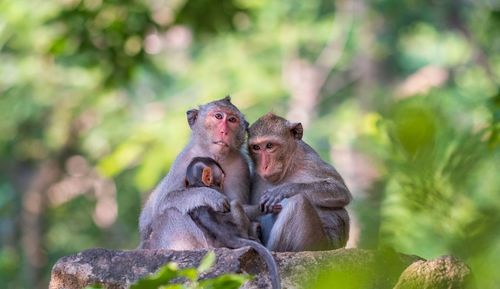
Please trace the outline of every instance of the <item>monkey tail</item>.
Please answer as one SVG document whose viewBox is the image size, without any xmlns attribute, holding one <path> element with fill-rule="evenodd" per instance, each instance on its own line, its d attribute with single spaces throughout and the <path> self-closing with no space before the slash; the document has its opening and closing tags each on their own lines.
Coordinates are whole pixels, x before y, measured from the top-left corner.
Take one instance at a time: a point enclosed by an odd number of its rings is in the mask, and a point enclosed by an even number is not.
<svg viewBox="0 0 500 289">
<path fill-rule="evenodd" d="M 263 258 L 268 268 L 273 289 L 281 289 L 281 280 L 277 264 L 269 250 L 264 246 L 258 242 L 246 239 L 241 239 L 241 242 L 245 245 L 249 246 L 256 250 L 259 255 Z"/>
</svg>

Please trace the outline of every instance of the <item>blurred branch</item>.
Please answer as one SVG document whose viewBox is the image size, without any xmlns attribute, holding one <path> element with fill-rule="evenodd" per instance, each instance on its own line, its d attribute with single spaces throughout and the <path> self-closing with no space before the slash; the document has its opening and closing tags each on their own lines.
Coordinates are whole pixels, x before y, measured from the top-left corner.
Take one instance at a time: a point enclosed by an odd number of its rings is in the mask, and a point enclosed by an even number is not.
<svg viewBox="0 0 500 289">
<path fill-rule="evenodd" d="M 54 181 L 58 179 L 61 173 L 57 165 L 54 161 L 48 160 L 40 164 L 39 168 L 35 170 L 27 185 L 22 197 L 21 228 L 21 232 L 22 238 L 21 242 L 23 251 L 25 255 L 26 261 L 24 264 L 23 273 L 27 284 L 27 288 L 37 288 L 41 279 L 42 268 L 46 265 L 47 257 L 43 245 L 43 218 L 46 208 L 46 190 Z"/>
<path fill-rule="evenodd" d="M 410 75 L 396 88 L 395 97 L 401 99 L 419 94 L 424 94 L 434 87 L 439 87 L 445 84 L 449 77 L 449 72 L 445 69 L 441 67 L 434 65 L 427 65 Z"/>
<path fill-rule="evenodd" d="M 325 46 L 314 63 L 308 61 L 297 56 L 292 58 L 285 66 L 284 76 L 291 93 L 291 99 L 290 110 L 286 118 L 300 120 L 306 128 L 314 114 L 316 107 L 320 100 L 320 91 L 325 84 L 331 71 L 338 63 L 345 49 L 348 39 L 349 32 L 352 27 L 354 20 L 355 4 L 355 0 L 348 0 L 346 1 L 339 1 L 339 9 L 331 27 L 339 26 L 340 27 L 347 26 L 338 38 L 334 33 L 330 40 Z M 350 23 L 350 25 L 342 25 L 345 23 Z"/>
</svg>

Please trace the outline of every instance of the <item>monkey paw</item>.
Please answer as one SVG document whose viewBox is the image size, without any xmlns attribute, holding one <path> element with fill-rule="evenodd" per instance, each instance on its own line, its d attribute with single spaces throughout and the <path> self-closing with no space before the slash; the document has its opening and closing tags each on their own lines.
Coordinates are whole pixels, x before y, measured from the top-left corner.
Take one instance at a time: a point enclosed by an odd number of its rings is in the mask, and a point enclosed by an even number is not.
<svg viewBox="0 0 500 289">
<path fill-rule="evenodd" d="M 286 198 L 286 194 L 283 190 L 279 190 L 273 189 L 275 190 L 268 190 L 261 196 L 260 201 L 260 208 L 263 213 L 278 213 L 281 211 L 282 207 L 279 203 L 284 199 Z"/>
<path fill-rule="evenodd" d="M 218 212 L 222 212 L 225 213 L 230 211 L 230 204 L 226 197 L 219 197 L 221 198 L 214 199 L 208 204 L 211 208 Z"/>
</svg>

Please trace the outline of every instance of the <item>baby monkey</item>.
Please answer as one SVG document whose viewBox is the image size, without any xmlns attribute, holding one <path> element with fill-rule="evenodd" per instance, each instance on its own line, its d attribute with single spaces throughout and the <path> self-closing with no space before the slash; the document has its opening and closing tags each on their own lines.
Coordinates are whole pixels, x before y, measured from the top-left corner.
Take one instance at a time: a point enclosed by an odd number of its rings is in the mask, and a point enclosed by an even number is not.
<svg viewBox="0 0 500 289">
<path fill-rule="evenodd" d="M 279 272 L 275 261 L 272 255 L 268 249 L 258 242 L 258 224 L 250 222 L 249 218 L 245 214 L 241 205 L 238 201 L 231 201 L 229 212 L 217 211 L 208 206 L 202 206 L 191 210 L 189 214 L 193 221 L 204 234 L 208 244 L 211 247 L 226 247 L 234 249 L 245 246 L 249 246 L 256 250 L 259 255 L 264 259 L 270 272 L 270 277 L 273 289 L 281 288 Z M 186 176 L 186 188 L 207 187 L 223 192 L 224 172 L 218 163 L 214 159 L 203 157 L 193 158 L 187 169 Z"/>
</svg>

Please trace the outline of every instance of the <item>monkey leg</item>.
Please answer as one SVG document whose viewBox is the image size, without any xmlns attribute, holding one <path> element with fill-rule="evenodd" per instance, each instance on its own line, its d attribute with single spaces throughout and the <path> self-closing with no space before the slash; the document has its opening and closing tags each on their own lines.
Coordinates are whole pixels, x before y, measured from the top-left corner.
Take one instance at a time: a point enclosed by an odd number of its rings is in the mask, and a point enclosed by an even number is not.
<svg viewBox="0 0 500 289">
<path fill-rule="evenodd" d="M 242 237 L 244 238 L 248 238 L 248 229 L 250 226 L 250 221 L 246 215 L 240 202 L 236 200 L 234 200 L 230 202 L 230 212 L 232 216 L 234 222 L 237 226 L 239 231 L 242 233 Z"/>
<path fill-rule="evenodd" d="M 234 222 L 237 226 L 242 238 L 250 239 L 255 240 L 260 240 L 260 224 L 256 222 L 251 222 L 248 216 L 245 212 L 243 207 L 238 200 L 234 200 L 230 202 L 230 211 Z"/>
<path fill-rule="evenodd" d="M 306 197 L 302 194 L 298 194 L 281 202 L 282 206 L 282 211 L 278 214 L 273 216 L 275 219 L 270 232 L 269 237 L 266 243 L 266 247 L 273 251 L 298 251 L 319 250 L 326 249 L 329 243 L 329 239 L 324 229 L 319 215 L 314 207 Z"/>
<path fill-rule="evenodd" d="M 330 241 L 329 249 L 335 249 L 345 247 L 348 240 L 350 227 L 350 219 L 347 210 L 343 208 L 337 209 L 330 209 L 322 208 L 324 209 L 319 209 L 322 223 Z"/>
</svg>

